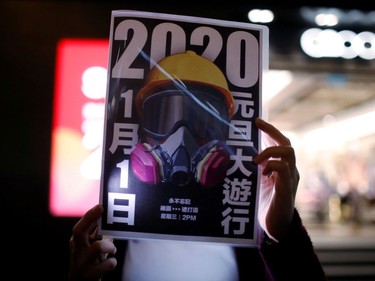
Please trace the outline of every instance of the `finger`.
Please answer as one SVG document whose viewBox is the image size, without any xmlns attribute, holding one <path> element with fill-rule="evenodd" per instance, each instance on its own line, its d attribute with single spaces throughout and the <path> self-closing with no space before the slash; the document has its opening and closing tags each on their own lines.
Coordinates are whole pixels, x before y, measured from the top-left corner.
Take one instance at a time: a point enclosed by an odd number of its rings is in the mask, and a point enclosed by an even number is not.
<svg viewBox="0 0 375 281">
<path fill-rule="evenodd" d="M 269 147 L 264 150 L 252 159 L 254 163 L 258 164 L 268 159 L 283 159 L 283 160 L 288 162 L 290 166 L 294 166 L 296 162 L 296 160 L 294 150 L 291 146 L 272 146 L 274 147 Z"/>
<path fill-rule="evenodd" d="M 298 171 L 294 166 L 290 166 L 288 162 L 284 161 L 276 161 L 272 160 L 272 161 L 267 162 L 262 173 L 263 176 L 267 175 L 268 176 L 272 175 L 274 178 L 276 191 L 282 192 L 286 192 L 286 195 L 291 194 L 295 196 L 298 186 L 299 179 L 299 175 Z M 290 193 L 291 190 L 294 193 Z"/>
<path fill-rule="evenodd" d="M 108 255 L 112 255 L 116 254 L 117 250 L 114 244 L 111 240 L 98 240 L 93 243 L 89 249 L 88 255 L 90 258 L 92 262 L 100 262 L 106 259 Z"/>
<path fill-rule="evenodd" d="M 117 262 L 116 258 L 113 256 L 116 254 L 117 250 L 115 246 L 111 240 L 99 240 L 91 245 L 87 254 L 88 260 L 87 258 L 87 263 L 89 268 L 86 272 L 94 277 L 95 276 L 101 276 L 102 274 L 112 270 L 116 266 Z"/>
<path fill-rule="evenodd" d="M 281 179 L 281 178 L 285 180 L 290 181 L 291 177 L 291 172 L 289 164 L 285 161 L 278 161 L 272 160 L 268 162 L 267 162 L 262 173 L 262 175 L 269 175 L 272 173 L 276 172 L 278 175 L 279 179 Z"/>
<path fill-rule="evenodd" d="M 257 118 L 255 121 L 255 125 L 262 131 L 267 134 L 273 139 L 280 145 L 283 145 L 290 146 L 291 144 L 290 140 L 284 135 L 275 127 L 269 123 L 260 118 Z"/>
<path fill-rule="evenodd" d="M 265 132 L 261 131 L 261 137 L 262 143 L 262 147 L 266 148 L 272 146 L 276 146 L 279 144 L 267 134 Z"/>
<path fill-rule="evenodd" d="M 87 212 L 74 227 L 73 230 L 72 238 L 75 243 L 79 245 L 89 245 L 92 238 L 91 236 L 94 232 L 97 226 L 98 220 L 102 214 L 103 210 L 102 206 L 98 204 L 91 209 Z"/>
</svg>

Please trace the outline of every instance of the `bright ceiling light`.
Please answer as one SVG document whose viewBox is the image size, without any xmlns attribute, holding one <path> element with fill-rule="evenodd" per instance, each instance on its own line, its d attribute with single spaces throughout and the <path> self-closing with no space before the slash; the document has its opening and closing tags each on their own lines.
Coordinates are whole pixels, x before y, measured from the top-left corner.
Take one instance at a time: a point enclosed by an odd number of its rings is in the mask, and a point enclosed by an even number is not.
<svg viewBox="0 0 375 281">
<path fill-rule="evenodd" d="M 253 9 L 248 12 L 248 18 L 251 22 L 258 23 L 269 23 L 273 21 L 274 17 L 274 15 L 272 11 L 267 9 Z"/>
<path fill-rule="evenodd" d="M 339 20 L 337 16 L 338 15 L 327 13 L 320 13 L 315 16 L 315 23 L 319 26 L 334 26 L 338 24 Z"/>
<path fill-rule="evenodd" d="M 339 57 L 347 59 L 351 59 L 357 57 L 367 60 L 371 60 L 375 58 L 375 33 L 369 31 L 365 31 L 357 34 L 349 30 L 338 31 L 331 29 L 326 29 L 324 30 L 316 28 L 311 28 L 303 32 L 300 39 L 300 44 L 303 51 L 308 55 L 315 58 L 328 57 Z"/>
</svg>

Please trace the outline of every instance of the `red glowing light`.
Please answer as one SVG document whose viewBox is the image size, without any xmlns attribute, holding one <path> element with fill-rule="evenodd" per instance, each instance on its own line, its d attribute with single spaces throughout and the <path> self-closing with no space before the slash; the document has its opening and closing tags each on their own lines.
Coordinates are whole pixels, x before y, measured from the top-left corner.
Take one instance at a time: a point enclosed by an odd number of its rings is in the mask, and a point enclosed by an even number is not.
<svg viewBox="0 0 375 281">
<path fill-rule="evenodd" d="M 107 69 L 109 40 L 62 39 L 58 44 L 57 48 L 52 135 L 52 143 L 50 177 L 50 197 L 49 201 L 50 213 L 54 216 L 72 217 L 81 216 L 90 208 L 99 201 L 102 130 L 104 113 L 106 70 Z"/>
</svg>

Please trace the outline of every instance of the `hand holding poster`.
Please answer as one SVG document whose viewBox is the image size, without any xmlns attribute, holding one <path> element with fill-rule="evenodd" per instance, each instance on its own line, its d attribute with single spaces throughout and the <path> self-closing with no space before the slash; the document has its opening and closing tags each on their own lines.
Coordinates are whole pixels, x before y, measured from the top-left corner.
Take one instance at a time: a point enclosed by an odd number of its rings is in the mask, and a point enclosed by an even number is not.
<svg viewBox="0 0 375 281">
<path fill-rule="evenodd" d="M 259 179 L 258 168 L 251 162 L 260 147 L 260 135 L 253 122 L 261 113 L 261 90 L 262 72 L 267 66 L 268 29 L 263 26 L 204 18 L 133 11 L 112 11 L 110 44 L 100 200 L 105 210 L 100 223 L 99 234 L 121 239 L 161 239 L 199 241 L 255 246 L 257 237 L 257 208 Z"/>
</svg>

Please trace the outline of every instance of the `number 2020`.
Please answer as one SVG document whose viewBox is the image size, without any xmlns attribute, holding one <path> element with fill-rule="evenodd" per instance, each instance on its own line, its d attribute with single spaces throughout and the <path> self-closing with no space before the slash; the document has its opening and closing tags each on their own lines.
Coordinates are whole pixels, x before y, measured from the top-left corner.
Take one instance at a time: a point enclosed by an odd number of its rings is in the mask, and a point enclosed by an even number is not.
<svg viewBox="0 0 375 281">
<path fill-rule="evenodd" d="M 226 66 L 225 73 L 227 78 L 233 85 L 244 88 L 253 86 L 258 81 L 259 67 L 259 45 L 255 36 L 249 32 L 238 30 L 233 31 L 228 37 L 224 46 L 222 35 L 215 28 L 204 26 L 199 26 L 192 31 L 189 44 L 197 46 L 203 46 L 204 39 L 208 38 L 205 50 L 200 54 L 213 62 L 216 59 L 223 47 L 227 49 L 226 56 Z M 146 43 L 148 33 L 147 29 L 143 23 L 137 20 L 128 19 L 119 23 L 115 30 L 113 40 L 117 40 L 128 41 L 129 31 L 134 34 L 128 42 L 126 48 L 116 62 L 112 70 L 112 78 L 144 79 L 144 68 L 139 68 L 131 67 L 132 63 L 139 55 L 146 56 L 142 50 Z M 187 37 L 184 29 L 175 23 L 165 22 L 156 25 L 152 32 L 150 53 L 149 57 L 150 63 L 150 67 L 154 66 L 157 62 L 166 56 L 167 44 L 172 54 L 185 52 Z"/>
</svg>

